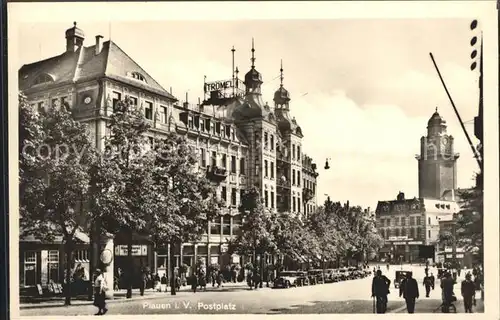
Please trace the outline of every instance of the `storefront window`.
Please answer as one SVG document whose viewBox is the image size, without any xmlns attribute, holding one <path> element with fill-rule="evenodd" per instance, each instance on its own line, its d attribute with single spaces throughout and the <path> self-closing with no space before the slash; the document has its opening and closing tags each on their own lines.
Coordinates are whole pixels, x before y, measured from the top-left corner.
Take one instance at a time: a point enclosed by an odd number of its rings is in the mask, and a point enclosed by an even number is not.
<svg viewBox="0 0 500 320">
<path fill-rule="evenodd" d="M 37 281 L 37 252 L 33 251 L 28 251 L 24 253 L 24 285 L 27 286 L 35 286 Z"/>
<path fill-rule="evenodd" d="M 60 282 L 59 273 L 59 251 L 55 250 L 52 250 L 48 251 L 48 259 L 49 281 L 51 280 L 56 283 Z"/>
</svg>

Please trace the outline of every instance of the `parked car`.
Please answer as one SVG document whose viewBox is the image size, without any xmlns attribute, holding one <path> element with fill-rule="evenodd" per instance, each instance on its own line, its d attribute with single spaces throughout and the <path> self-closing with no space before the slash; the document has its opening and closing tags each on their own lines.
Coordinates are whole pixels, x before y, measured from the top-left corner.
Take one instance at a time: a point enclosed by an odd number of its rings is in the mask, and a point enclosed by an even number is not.
<svg viewBox="0 0 500 320">
<path fill-rule="evenodd" d="M 309 281 L 308 273 L 304 271 L 298 271 L 297 273 L 298 277 L 298 281 L 297 281 L 299 286 L 306 286 L 310 284 L 310 279 Z"/>
<path fill-rule="evenodd" d="M 323 274 L 323 270 L 319 269 L 315 269 L 313 270 L 309 270 L 308 273 L 310 284 L 317 284 L 324 283 Z M 325 272 L 325 278 L 326 276 L 326 270 Z"/>
<path fill-rule="evenodd" d="M 407 275 L 408 274 L 412 274 L 412 272 L 410 271 L 396 271 L 395 273 L 394 286 L 396 289 L 399 288 L 400 285 L 402 281 Z"/>
<path fill-rule="evenodd" d="M 358 274 L 356 272 L 357 268 L 353 267 L 348 267 L 347 269 L 348 279 L 357 279 Z"/>
<path fill-rule="evenodd" d="M 273 284 L 274 289 L 275 288 L 288 288 L 294 286 L 294 287 L 298 286 L 299 279 L 299 275 L 297 271 L 281 271 L 278 276 L 275 280 Z"/>
<path fill-rule="evenodd" d="M 349 279 L 349 272 L 347 268 L 340 268 L 339 271 L 341 281 L 344 281 Z"/>
<path fill-rule="evenodd" d="M 343 277 L 339 269 L 332 269 L 331 273 L 330 274 L 331 279 L 332 277 L 332 282 L 338 282 L 343 281 Z"/>
</svg>

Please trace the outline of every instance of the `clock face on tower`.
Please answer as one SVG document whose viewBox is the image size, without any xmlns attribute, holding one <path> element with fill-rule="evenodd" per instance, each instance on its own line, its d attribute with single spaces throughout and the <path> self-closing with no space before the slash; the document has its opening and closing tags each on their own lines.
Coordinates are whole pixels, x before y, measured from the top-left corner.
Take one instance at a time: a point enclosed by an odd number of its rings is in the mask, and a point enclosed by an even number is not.
<svg viewBox="0 0 500 320">
<path fill-rule="evenodd" d="M 451 142 L 449 138 L 450 137 L 443 136 L 445 137 L 442 137 L 440 142 L 441 152 L 447 154 L 451 153 Z"/>
</svg>

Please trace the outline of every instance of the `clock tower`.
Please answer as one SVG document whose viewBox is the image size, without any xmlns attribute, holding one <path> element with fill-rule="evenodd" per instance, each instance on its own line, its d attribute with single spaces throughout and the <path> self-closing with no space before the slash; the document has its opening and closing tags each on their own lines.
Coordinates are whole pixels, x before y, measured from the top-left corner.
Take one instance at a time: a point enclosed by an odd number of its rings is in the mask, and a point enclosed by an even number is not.
<svg viewBox="0 0 500 320">
<path fill-rule="evenodd" d="M 441 199 L 445 191 L 450 190 L 456 190 L 457 186 L 457 175 L 456 164 L 459 154 L 454 153 L 453 136 L 446 134 L 446 121 L 438 114 L 437 107 L 435 112 L 428 121 L 427 132 L 427 136 L 421 138 L 420 155 L 416 156 L 418 163 L 419 198 Z"/>
</svg>

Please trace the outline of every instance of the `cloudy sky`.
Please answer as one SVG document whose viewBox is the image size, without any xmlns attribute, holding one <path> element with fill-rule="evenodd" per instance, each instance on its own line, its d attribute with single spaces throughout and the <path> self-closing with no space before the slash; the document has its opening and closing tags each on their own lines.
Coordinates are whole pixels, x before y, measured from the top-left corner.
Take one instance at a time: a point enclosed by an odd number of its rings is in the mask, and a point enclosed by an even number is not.
<svg viewBox="0 0 500 320">
<path fill-rule="evenodd" d="M 429 57 L 429 52 L 433 53 L 457 107 L 474 142 L 472 119 L 477 113 L 478 98 L 477 73 L 470 71 L 470 19 L 358 19 L 203 21 L 153 21 L 127 22 L 86 20 L 80 16 L 77 24 L 86 34 L 85 45 L 93 45 L 97 34 L 103 35 L 106 41 L 110 38 L 161 84 L 182 100 L 188 91 L 191 103 L 202 97 L 204 74 L 208 81 L 231 78 L 231 47 L 236 49 L 235 60 L 242 76 L 249 70 L 251 39 L 255 39 L 256 69 L 263 74 L 263 99 L 271 104 L 273 95 L 279 84 L 280 59 L 283 59 L 284 84 L 291 94 L 291 113 L 298 121 L 304 132 L 304 151 L 317 161 L 319 169 L 318 201 L 323 201 L 325 193 L 333 199 L 374 208 L 378 200 L 391 200 L 402 190 L 409 197 L 418 196 L 417 163 L 414 155 L 419 152 L 420 137 L 426 134 L 427 121 L 436 108 L 448 123 L 448 130 L 455 138 L 455 150 L 461 155 L 458 161 L 458 187 L 470 187 L 477 165 L 465 137 Z M 58 22 L 23 23 L 18 30 L 18 66 L 62 53 L 65 49 L 64 31 L 77 19 L 67 11 L 53 19 Z M 331 158 L 329 171 L 323 168 L 326 158 Z"/>
</svg>

